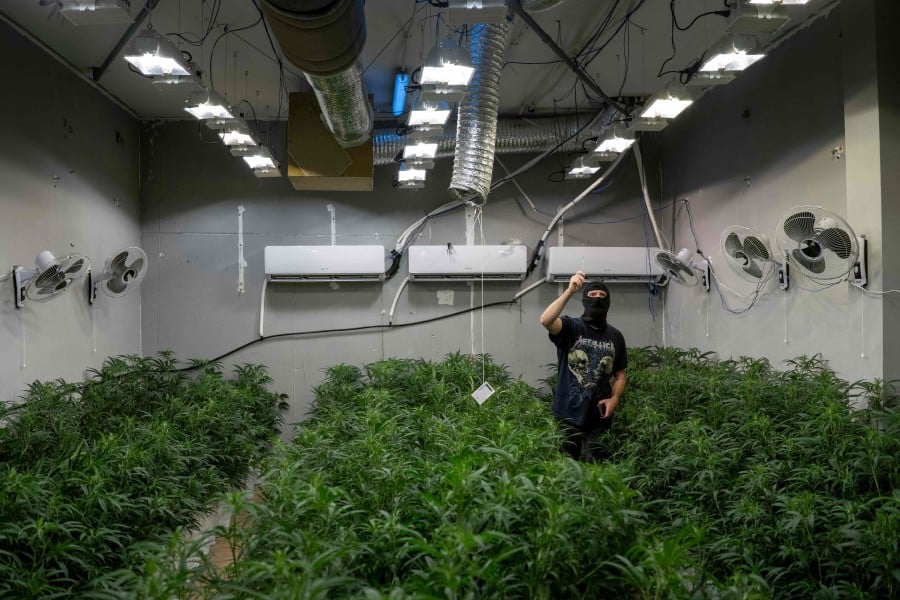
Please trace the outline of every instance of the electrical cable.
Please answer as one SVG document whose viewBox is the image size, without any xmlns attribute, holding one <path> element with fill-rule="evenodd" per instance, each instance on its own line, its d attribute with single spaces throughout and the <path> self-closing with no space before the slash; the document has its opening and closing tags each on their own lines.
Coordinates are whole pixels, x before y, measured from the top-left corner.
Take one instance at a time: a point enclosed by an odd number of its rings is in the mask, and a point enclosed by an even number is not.
<svg viewBox="0 0 900 600">
<path fill-rule="evenodd" d="M 504 300 L 485 304 L 481 307 L 472 307 L 451 313 L 417 321 L 395 324 L 383 324 L 367 325 L 343 328 L 288 332 L 268 335 L 254 339 L 228 351 L 214 358 L 198 362 L 187 367 L 176 369 L 177 372 L 186 372 L 199 369 L 211 363 L 215 363 L 254 345 L 268 340 L 285 337 L 313 336 L 317 335 L 391 329 L 398 329 L 431 323 L 466 314 L 478 310 L 500 306 L 508 306 L 517 304 L 517 300 Z"/>
<path fill-rule="evenodd" d="M 613 174 L 629 153 L 627 149 L 619 155 L 606 171 L 597 177 L 586 189 L 558 211 L 536 245 L 526 271 L 526 276 L 530 274 L 535 268 L 542 257 L 544 248 L 547 240 L 552 230 L 558 223 L 566 212 L 588 195 L 597 187 Z"/>
<path fill-rule="evenodd" d="M 895 289 L 878 291 L 876 290 L 869 290 L 857 283 L 853 281 L 849 281 L 850 285 L 858 289 L 859 291 L 868 296 L 880 297 L 892 293 L 900 293 L 900 290 Z"/>
<path fill-rule="evenodd" d="M 407 26 L 411 24 L 417 13 L 424 3 L 419 3 L 415 3 L 413 13 L 398 29 L 385 45 L 380 49 L 362 71 L 363 76 L 367 71 L 381 55 L 393 42 L 397 37 Z"/>
<path fill-rule="evenodd" d="M 669 57 L 664 60 L 659 69 L 657 74 L 657 78 L 661 77 L 667 74 L 676 73 L 687 75 L 689 80 L 697 71 L 703 59 L 703 56 L 685 69 L 677 70 L 664 71 L 665 66 L 675 58 L 677 54 L 677 50 L 675 40 L 675 34 L 676 30 L 684 32 L 692 28 L 700 18 L 707 16 L 716 15 L 726 18 L 730 15 L 730 8 L 716 11 L 707 11 L 699 14 L 685 27 L 680 27 L 675 11 L 675 0 L 670 0 L 671 27 L 670 28 L 670 42 L 672 53 Z M 724 2 L 725 6 L 729 7 L 728 3 Z"/>
</svg>

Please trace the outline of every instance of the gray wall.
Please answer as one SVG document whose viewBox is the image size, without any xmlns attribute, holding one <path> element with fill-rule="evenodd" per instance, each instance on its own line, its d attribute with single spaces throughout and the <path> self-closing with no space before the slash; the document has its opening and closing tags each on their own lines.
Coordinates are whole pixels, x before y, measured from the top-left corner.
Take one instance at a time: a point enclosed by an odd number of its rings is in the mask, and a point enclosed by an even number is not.
<svg viewBox="0 0 900 600">
<path fill-rule="evenodd" d="M 745 295 L 755 287 L 733 274 L 718 251 L 720 235 L 725 226 L 736 224 L 755 228 L 768 235 L 775 251 L 775 226 L 783 214 L 794 205 L 819 205 L 844 217 L 862 234 L 880 233 L 881 223 L 861 216 L 848 192 L 847 160 L 833 156 L 832 149 L 844 146 L 844 95 L 842 75 L 841 19 L 839 10 L 791 38 L 727 86 L 707 94 L 661 134 L 663 149 L 662 168 L 666 199 L 675 201 L 685 198 L 690 201 L 700 245 L 724 284 Z M 800 289 L 819 287 L 796 276 L 786 294 L 772 284 L 751 311 L 737 317 L 725 312 L 715 291 L 707 294 L 699 288 L 669 288 L 666 311 L 666 341 L 670 344 L 713 350 L 724 356 L 766 356 L 775 363 L 791 357 L 822 353 L 833 368 L 849 379 L 882 377 L 882 327 L 881 300 L 864 299 L 845 282 L 818 293 Z M 696 249 L 684 211 L 675 223 L 675 246 Z M 746 307 L 750 301 L 725 290 L 725 300 L 735 308 Z M 881 244 L 872 244 L 868 253 L 880 265 Z M 665 230 L 672 228 L 672 212 L 667 212 Z M 873 283 L 880 290 L 881 280 Z"/>
<path fill-rule="evenodd" d="M 60 254 L 75 252 L 89 256 L 100 271 L 107 256 L 120 247 L 140 243 L 138 177 L 139 129 L 137 122 L 101 94 L 0 21 L 0 66 L 6 83 L 0 96 L 0 253 L 0 271 L 4 276 L 13 264 L 33 266 L 36 254 L 45 248 Z M 81 379 L 85 367 L 99 366 L 107 355 L 140 352 L 139 293 L 115 300 L 103 297 L 89 309 L 84 285 L 77 285 L 63 295 L 42 303 L 30 303 L 20 310 L 14 309 L 12 280 L 0 284 L 0 399 L 11 401 L 33 380 L 59 378 Z"/>
<path fill-rule="evenodd" d="M 447 201 L 450 161 L 440 161 L 427 189 L 417 192 L 393 190 L 394 167 L 377 168 L 374 193 L 295 192 L 286 179 L 256 179 L 219 144 L 204 144 L 194 122 L 174 122 L 146 125 L 142 158 L 142 242 L 156 260 L 143 288 L 144 352 L 172 349 L 182 358 L 212 358 L 258 337 L 260 292 L 263 280 L 263 250 L 266 245 L 330 245 L 330 203 L 335 207 L 337 244 L 383 244 L 389 251 L 402 231 L 428 211 Z M 517 306 L 486 309 L 482 347 L 481 314 L 459 316 L 425 325 L 348 334 L 280 338 L 259 343 L 227 359 L 236 363 L 252 361 L 269 365 L 277 389 L 290 395 L 292 407 L 288 422 L 303 419 L 325 367 L 341 362 L 360 365 L 389 356 L 440 359 L 448 352 L 471 352 L 474 325 L 476 354 L 483 350 L 510 367 L 512 374 L 533 382 L 547 375 L 546 365 L 555 360 L 555 352 L 537 318 L 561 290 L 557 285 L 545 285 L 525 296 Z M 405 258 L 397 275 L 385 284 L 300 284 L 268 286 L 265 325 L 266 334 L 388 323 L 387 313 L 406 270 Z M 484 240 L 490 245 L 517 238 L 533 249 L 553 213 L 585 188 L 587 182 L 548 183 L 547 175 L 561 166 L 555 157 L 519 180 L 537 211 L 510 184 L 493 193 L 484 211 Z M 565 245 L 643 245 L 645 238 L 636 170 L 631 165 L 607 193 L 587 198 L 571 217 L 595 222 L 620 221 L 612 224 L 564 223 Z M 398 303 L 394 323 L 401 324 L 447 314 L 472 305 L 468 283 L 446 284 L 410 284 Z M 657 342 L 658 325 L 650 318 L 647 289 L 634 284 L 614 288 L 611 321 L 622 329 L 631 346 Z M 423 231 L 418 244 L 466 243 L 463 210 L 432 221 Z M 238 206 L 243 204 L 247 290 L 242 296 L 238 293 Z M 484 302 L 511 299 L 518 288 L 515 284 L 485 284 Z M 438 305 L 437 290 L 454 289 L 454 306 Z M 525 157 L 509 156 L 501 159 L 511 170 L 524 163 Z M 272 131 L 269 140 L 280 145 L 285 134 L 281 129 Z M 580 304 L 568 306 L 568 314 L 580 314 Z M 481 304 L 481 287 L 477 287 L 475 302 Z M 559 244 L 555 231 L 549 242 Z"/>
</svg>

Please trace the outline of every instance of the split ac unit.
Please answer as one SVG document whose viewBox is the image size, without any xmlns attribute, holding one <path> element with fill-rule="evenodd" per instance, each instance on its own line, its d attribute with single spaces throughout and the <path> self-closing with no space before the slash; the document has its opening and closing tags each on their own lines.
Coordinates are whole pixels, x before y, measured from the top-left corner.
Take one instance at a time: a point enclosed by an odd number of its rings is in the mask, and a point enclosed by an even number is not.
<svg viewBox="0 0 900 600">
<path fill-rule="evenodd" d="M 264 250 L 265 273 L 270 282 L 322 282 L 335 281 L 350 282 L 383 281 L 385 269 L 385 251 L 382 245 L 362 245 L 360 246 L 266 246 Z"/>
<path fill-rule="evenodd" d="M 449 244 L 438 246 L 415 245 L 408 248 L 410 281 L 445 281 L 449 280 L 466 281 L 521 281 L 525 277 L 527 257 L 527 251 L 525 245 L 504 245 L 458 246 Z"/>
<path fill-rule="evenodd" d="M 550 247 L 547 252 L 546 267 L 546 282 L 566 282 L 578 271 L 584 271 L 588 279 L 597 279 L 609 282 L 626 283 L 657 282 L 663 274 L 652 258 L 652 253 L 655 248 L 639 247 Z"/>
</svg>

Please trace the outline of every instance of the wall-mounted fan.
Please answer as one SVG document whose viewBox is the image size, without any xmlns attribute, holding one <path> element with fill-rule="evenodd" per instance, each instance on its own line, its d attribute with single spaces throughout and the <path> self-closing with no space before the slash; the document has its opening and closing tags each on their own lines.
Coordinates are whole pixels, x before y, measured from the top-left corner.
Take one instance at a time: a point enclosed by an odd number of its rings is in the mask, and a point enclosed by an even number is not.
<svg viewBox="0 0 900 600">
<path fill-rule="evenodd" d="M 857 267 L 860 254 L 857 237 L 845 220 L 830 211 L 817 206 L 799 206 L 789 210 L 779 222 L 776 228 L 776 242 L 787 263 L 811 279 L 822 281 L 832 281 L 842 278 Z"/>
<path fill-rule="evenodd" d="M 653 259 L 669 279 L 681 285 L 688 286 L 694 286 L 700 283 L 708 292 L 710 283 L 710 272 L 708 260 L 702 259 L 698 265 L 691 261 L 692 252 L 686 248 L 682 248 L 677 254 L 665 249 L 655 249 L 653 255 Z"/>
<path fill-rule="evenodd" d="M 751 228 L 738 225 L 732 225 L 723 230 L 720 240 L 720 251 L 726 263 L 745 280 L 758 284 L 769 280 L 776 271 L 776 265 L 767 236 Z"/>
<path fill-rule="evenodd" d="M 145 251 L 138 247 L 128 247 L 115 252 L 105 263 L 104 271 L 98 275 L 89 274 L 89 301 L 92 305 L 97 296 L 98 288 L 102 290 L 108 297 L 121 297 L 136 288 L 147 273 L 148 265 L 148 259 Z"/>
<path fill-rule="evenodd" d="M 90 263 L 88 258 L 79 254 L 69 254 L 58 258 L 51 252 L 46 250 L 37 255 L 35 268 L 29 268 L 13 266 L 15 298 L 15 304 L 17 308 L 21 308 L 27 300 L 39 301 L 45 301 L 64 292 L 77 280 L 89 270 Z"/>
</svg>

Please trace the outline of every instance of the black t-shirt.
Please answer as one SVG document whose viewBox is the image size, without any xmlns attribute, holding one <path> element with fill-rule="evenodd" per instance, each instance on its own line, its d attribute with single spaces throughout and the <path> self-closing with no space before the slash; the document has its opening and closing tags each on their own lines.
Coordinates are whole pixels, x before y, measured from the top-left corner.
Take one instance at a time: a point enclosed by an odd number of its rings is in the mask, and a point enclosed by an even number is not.
<svg viewBox="0 0 900 600">
<path fill-rule="evenodd" d="M 580 428 L 589 429 L 598 426 L 601 419 L 597 405 L 598 401 L 612 396 L 611 379 L 612 375 L 627 368 L 627 354 L 624 338 L 620 331 L 608 324 L 601 330 L 594 329 L 580 318 L 562 316 L 562 330 L 556 335 L 550 334 L 550 340 L 557 346 L 558 364 L 558 379 L 552 409 L 556 417 Z"/>
</svg>

